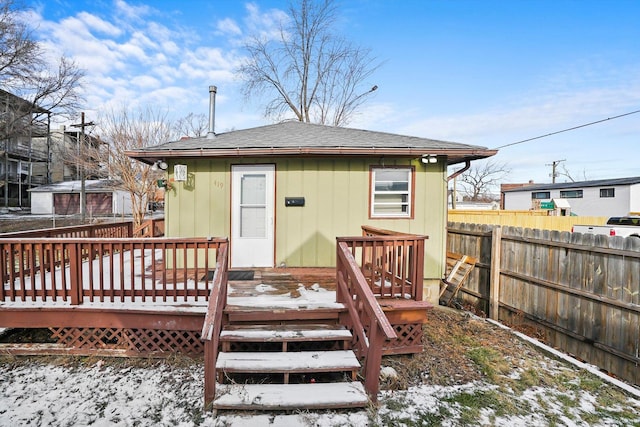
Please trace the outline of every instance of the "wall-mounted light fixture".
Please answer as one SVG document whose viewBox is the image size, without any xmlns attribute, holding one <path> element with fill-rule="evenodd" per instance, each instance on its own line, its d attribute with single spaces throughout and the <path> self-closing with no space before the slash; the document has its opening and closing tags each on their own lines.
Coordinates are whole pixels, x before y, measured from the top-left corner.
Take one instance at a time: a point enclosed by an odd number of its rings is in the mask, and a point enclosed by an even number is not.
<svg viewBox="0 0 640 427">
<path fill-rule="evenodd" d="M 162 160 L 156 160 L 151 167 L 151 170 L 156 171 L 159 169 L 165 171 L 163 170 L 167 170 L 168 166 L 168 164 Z"/>
<path fill-rule="evenodd" d="M 425 164 L 432 163 L 430 164 L 437 163 L 437 156 L 433 154 L 424 154 L 421 159 L 421 162 Z"/>
</svg>

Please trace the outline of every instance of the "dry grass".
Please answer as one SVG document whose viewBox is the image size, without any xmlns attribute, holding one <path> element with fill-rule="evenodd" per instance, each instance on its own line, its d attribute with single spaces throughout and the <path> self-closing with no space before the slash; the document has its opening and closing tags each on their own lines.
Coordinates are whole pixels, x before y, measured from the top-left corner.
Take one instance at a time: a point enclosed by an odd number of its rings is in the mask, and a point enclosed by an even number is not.
<svg viewBox="0 0 640 427">
<path fill-rule="evenodd" d="M 424 384 L 441 385 L 445 386 L 470 383 L 484 378 L 495 379 L 511 369 L 511 360 L 519 360 L 535 354 L 529 346 L 518 340 L 507 331 L 488 326 L 485 321 L 469 314 L 438 306 L 431 313 L 427 322 L 424 326 L 424 353 L 405 356 L 389 356 L 384 358 L 383 365 L 393 367 L 400 373 L 399 377 L 387 380 L 382 386 L 387 389 L 404 389 L 410 386 Z"/>
</svg>

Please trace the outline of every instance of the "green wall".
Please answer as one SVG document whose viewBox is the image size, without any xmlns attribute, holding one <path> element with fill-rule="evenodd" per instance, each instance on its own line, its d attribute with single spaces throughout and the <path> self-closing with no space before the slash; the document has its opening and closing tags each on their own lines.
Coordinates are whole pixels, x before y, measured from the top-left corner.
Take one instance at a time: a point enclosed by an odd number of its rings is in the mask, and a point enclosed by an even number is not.
<svg viewBox="0 0 640 427">
<path fill-rule="evenodd" d="M 230 235 L 230 208 L 231 164 L 271 163 L 276 165 L 276 230 L 275 265 L 318 267 L 335 265 L 335 236 L 361 236 L 361 224 L 411 233 L 428 235 L 425 253 L 425 278 L 442 278 L 446 238 L 446 171 L 443 163 L 423 165 L 419 160 L 366 158 L 337 158 L 329 159 L 292 157 L 277 159 L 267 162 L 263 159 L 189 159 L 170 163 L 171 179 L 174 163 L 187 164 L 189 179 L 185 182 L 171 182 L 172 189 L 166 192 L 166 233 L 168 237 L 225 237 Z M 398 166 L 411 165 L 415 166 L 415 219 L 368 219 L 369 172 L 372 165 Z M 305 197 L 305 207 L 284 207 L 284 197 Z"/>
</svg>

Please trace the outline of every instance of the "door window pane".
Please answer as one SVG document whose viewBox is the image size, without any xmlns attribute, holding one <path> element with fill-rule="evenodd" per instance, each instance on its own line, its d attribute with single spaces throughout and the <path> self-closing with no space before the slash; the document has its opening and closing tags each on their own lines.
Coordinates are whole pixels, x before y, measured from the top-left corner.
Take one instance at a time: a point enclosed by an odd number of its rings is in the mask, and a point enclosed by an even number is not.
<svg viewBox="0 0 640 427">
<path fill-rule="evenodd" d="M 240 237 L 258 238 L 262 238 L 266 237 L 266 174 L 245 174 L 241 180 L 240 227 Z"/>
<path fill-rule="evenodd" d="M 265 219 L 266 209 L 265 207 L 253 207 L 241 206 L 240 231 L 240 237 L 261 238 L 266 237 L 266 223 Z"/>
<path fill-rule="evenodd" d="M 257 204 L 264 205 L 266 198 L 265 190 L 266 180 L 266 176 L 263 174 L 247 174 L 242 177 L 241 190 L 241 205 L 250 204 Z"/>
</svg>

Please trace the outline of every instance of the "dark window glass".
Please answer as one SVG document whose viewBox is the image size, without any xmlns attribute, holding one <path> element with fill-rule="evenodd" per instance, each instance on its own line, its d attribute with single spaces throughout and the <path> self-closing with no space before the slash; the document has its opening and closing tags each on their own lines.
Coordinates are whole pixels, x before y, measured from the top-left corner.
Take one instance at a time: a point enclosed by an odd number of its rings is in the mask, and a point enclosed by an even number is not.
<svg viewBox="0 0 640 427">
<path fill-rule="evenodd" d="M 541 191 L 539 192 L 532 192 L 532 199 L 537 199 L 535 200 L 542 199 L 550 199 L 550 192 L 546 191 Z"/>
<path fill-rule="evenodd" d="M 601 189 L 600 190 L 600 197 L 603 198 L 611 198 L 615 197 L 615 188 L 603 188 Z"/>
<path fill-rule="evenodd" d="M 564 191 L 560 191 L 560 198 L 582 198 L 583 196 L 583 190 L 568 190 Z"/>
</svg>

